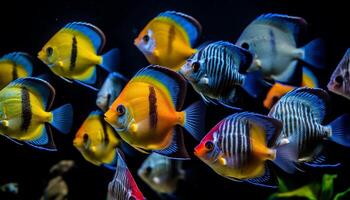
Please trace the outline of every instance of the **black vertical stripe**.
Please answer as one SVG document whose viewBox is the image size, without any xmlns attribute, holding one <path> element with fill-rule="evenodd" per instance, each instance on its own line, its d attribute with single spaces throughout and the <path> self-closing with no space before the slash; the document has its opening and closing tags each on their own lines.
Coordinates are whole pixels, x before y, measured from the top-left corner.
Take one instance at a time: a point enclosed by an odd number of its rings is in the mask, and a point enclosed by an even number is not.
<svg viewBox="0 0 350 200">
<path fill-rule="evenodd" d="M 175 28 L 174 26 L 170 26 L 168 33 L 168 40 L 167 47 L 168 45 L 167 49 L 167 53 L 170 54 L 171 54 L 171 53 L 173 49 L 173 43 L 175 36 Z"/>
<path fill-rule="evenodd" d="M 27 88 L 23 87 L 21 89 L 21 95 L 22 113 L 22 119 L 21 130 L 23 131 L 27 131 L 30 125 L 32 117 L 32 113 L 31 109 L 30 98 L 29 93 Z"/>
<path fill-rule="evenodd" d="M 157 125 L 157 103 L 157 99 L 154 87 L 150 86 L 149 87 L 149 110 L 150 124 L 150 128 L 154 128 L 155 129 Z"/>
<path fill-rule="evenodd" d="M 107 126 L 104 120 L 104 116 L 100 114 L 99 116 L 99 120 L 102 126 L 104 138 L 104 141 L 106 145 L 109 143 L 109 137 L 107 131 Z"/>
<path fill-rule="evenodd" d="M 72 41 L 72 47 L 71 52 L 70 65 L 69 67 L 70 71 L 73 71 L 76 65 L 77 53 L 78 53 L 77 50 L 77 40 L 75 36 L 73 36 Z"/>
<path fill-rule="evenodd" d="M 17 65 L 14 61 L 13 66 L 12 75 L 13 79 L 11 80 L 16 80 L 18 77 Z"/>
</svg>

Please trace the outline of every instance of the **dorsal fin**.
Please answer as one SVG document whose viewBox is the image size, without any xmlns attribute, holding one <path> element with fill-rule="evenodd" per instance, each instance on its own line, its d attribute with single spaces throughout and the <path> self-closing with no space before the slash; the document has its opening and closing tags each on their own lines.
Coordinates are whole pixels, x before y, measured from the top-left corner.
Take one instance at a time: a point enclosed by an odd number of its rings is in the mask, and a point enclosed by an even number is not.
<svg viewBox="0 0 350 200">
<path fill-rule="evenodd" d="M 282 14 L 277 14 L 269 13 L 267 14 L 263 14 L 253 21 L 252 24 L 265 24 L 273 26 L 280 29 L 285 32 L 290 32 L 294 37 L 297 42 L 298 40 L 299 35 L 305 31 L 307 26 L 307 22 L 303 18 L 294 16 L 290 16 Z"/>
<path fill-rule="evenodd" d="M 169 92 L 170 96 L 175 107 L 177 111 L 180 111 L 183 105 L 186 93 L 187 88 L 186 83 L 183 77 L 179 74 L 169 69 L 160 66 L 154 65 L 150 65 L 150 66 L 143 68 L 137 72 L 135 76 L 130 80 L 130 83 L 137 81 L 139 81 L 146 82 L 155 86 L 155 85 L 160 84 L 166 88 L 167 92 Z"/>
<path fill-rule="evenodd" d="M 34 77 L 28 77 L 24 78 L 21 78 L 11 82 L 8 86 L 12 86 L 16 87 L 20 86 L 24 86 L 32 92 L 38 97 L 40 97 L 43 103 L 45 109 L 48 110 L 51 108 L 55 95 L 55 89 L 48 82 L 38 78 Z"/>
<path fill-rule="evenodd" d="M 298 88 L 288 93 L 284 96 L 282 97 L 280 101 L 282 100 L 286 100 L 288 99 L 294 102 L 297 101 L 302 102 L 306 102 L 306 104 L 310 109 L 315 119 L 320 123 L 322 122 L 325 117 L 326 113 L 326 106 L 329 100 L 329 97 L 327 93 L 323 89 L 317 88 L 308 88 L 304 87 L 302 88 Z"/>
<path fill-rule="evenodd" d="M 161 13 L 156 17 L 166 17 L 171 19 L 174 21 L 183 28 L 186 32 L 190 40 L 191 46 L 193 47 L 199 38 L 201 34 L 202 28 L 200 23 L 194 18 L 193 17 L 180 12 L 172 11 L 166 11 Z"/>
<path fill-rule="evenodd" d="M 15 63 L 18 65 L 22 66 L 28 74 L 28 76 L 30 76 L 32 75 L 33 67 L 32 61 L 30 59 L 30 55 L 26 53 L 22 52 L 14 52 L 7 54 L 3 56 L 0 60 L 9 60 Z"/>
<path fill-rule="evenodd" d="M 239 66 L 239 71 L 242 73 L 246 72 L 246 71 L 249 67 L 250 66 L 253 59 L 253 57 L 251 53 L 247 50 L 233 44 L 229 42 L 223 41 L 217 41 L 219 42 L 215 42 L 207 46 L 215 45 L 224 47 L 228 52 L 230 52 L 238 66 Z"/>
<path fill-rule="evenodd" d="M 89 38 L 93 45 L 96 51 L 96 53 L 100 53 L 102 49 L 105 44 L 105 36 L 103 32 L 100 29 L 93 25 L 89 23 L 83 22 L 73 22 L 68 24 L 63 28 L 68 29 L 72 29 L 80 32 Z"/>
</svg>

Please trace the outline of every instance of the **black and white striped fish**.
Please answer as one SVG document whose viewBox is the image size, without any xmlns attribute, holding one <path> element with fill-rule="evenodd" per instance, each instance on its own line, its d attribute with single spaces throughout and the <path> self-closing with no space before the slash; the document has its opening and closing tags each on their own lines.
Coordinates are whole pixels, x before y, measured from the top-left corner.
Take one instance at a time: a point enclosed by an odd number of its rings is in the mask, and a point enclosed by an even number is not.
<svg viewBox="0 0 350 200">
<path fill-rule="evenodd" d="M 298 88 L 288 93 L 279 100 L 270 111 L 269 116 L 282 121 L 283 127 L 278 143 L 283 143 L 283 139 L 287 139 L 298 147 L 299 156 L 298 157 L 300 162 L 318 160 L 318 165 L 322 166 L 322 161 L 317 158 L 319 153 L 322 149 L 322 142 L 325 138 L 345 146 L 350 146 L 350 139 L 349 130 L 350 119 L 349 115 L 345 115 L 341 116 L 329 124 L 324 126 L 322 123 L 326 115 L 326 106 L 328 99 L 328 95 L 323 89 Z"/>
<path fill-rule="evenodd" d="M 219 41 L 210 44 L 197 52 L 183 65 L 179 72 L 190 82 L 193 87 L 202 97 L 206 102 L 210 102 L 215 104 L 218 103 L 228 106 L 232 106 L 237 97 L 236 93 L 237 91 L 237 87 L 243 87 L 248 93 L 254 97 L 257 97 L 268 84 L 261 79 L 258 73 L 243 74 L 250 65 L 252 61 L 252 55 L 246 50 L 227 42 Z"/>
<path fill-rule="evenodd" d="M 120 153 L 119 151 L 118 154 L 116 172 L 112 181 L 109 183 L 108 188 L 108 194 L 107 199 L 110 200 L 145 200 L 145 198 L 139 189 L 127 166 Z"/>
<path fill-rule="evenodd" d="M 243 180 L 257 185 L 269 187 L 276 187 L 276 183 L 274 182 L 270 173 L 269 167 L 265 161 L 270 160 L 287 172 L 292 173 L 295 171 L 294 161 L 297 154 L 294 147 L 288 144 L 275 147 L 275 141 L 280 133 L 282 125 L 280 121 L 259 114 L 247 112 L 233 114 L 220 122 L 209 132 L 195 149 L 195 155 L 212 168 L 216 172 L 222 176 L 237 181 Z"/>
</svg>

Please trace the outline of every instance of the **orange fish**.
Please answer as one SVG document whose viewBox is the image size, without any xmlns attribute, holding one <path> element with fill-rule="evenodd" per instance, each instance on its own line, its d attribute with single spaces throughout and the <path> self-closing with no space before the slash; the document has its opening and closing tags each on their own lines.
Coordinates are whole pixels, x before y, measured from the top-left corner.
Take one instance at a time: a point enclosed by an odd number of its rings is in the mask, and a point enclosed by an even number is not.
<svg viewBox="0 0 350 200">
<path fill-rule="evenodd" d="M 196 138 L 199 139 L 202 132 L 204 117 L 204 104 L 199 102 L 193 104 L 183 111 L 181 111 L 186 93 L 186 84 L 182 76 L 175 72 L 166 68 L 152 65 L 140 70 L 130 81 L 125 87 L 106 113 L 105 114 L 105 120 L 113 126 L 119 134 L 122 139 L 138 150 L 147 153 L 151 151 L 170 157 L 188 159 L 188 154 L 184 145 L 182 130 L 177 126 L 182 126 Z"/>
<path fill-rule="evenodd" d="M 179 12 L 171 11 L 167 11 L 159 14 L 158 16 L 151 20 L 139 34 L 134 43 L 137 47 L 146 57 L 149 63 L 165 66 L 177 71 L 185 62 L 185 61 L 197 51 L 193 47 L 201 33 L 201 25 L 197 20 L 190 16 Z"/>
</svg>

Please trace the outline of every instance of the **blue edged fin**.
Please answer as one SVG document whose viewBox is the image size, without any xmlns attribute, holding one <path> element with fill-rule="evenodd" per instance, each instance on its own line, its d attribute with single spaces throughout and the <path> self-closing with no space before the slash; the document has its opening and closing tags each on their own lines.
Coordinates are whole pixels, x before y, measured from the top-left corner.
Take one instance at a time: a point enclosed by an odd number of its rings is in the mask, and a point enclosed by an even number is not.
<svg viewBox="0 0 350 200">
<path fill-rule="evenodd" d="M 271 89 L 272 85 L 267 82 L 263 79 L 262 73 L 260 71 L 256 71 L 254 72 L 250 72 L 246 74 L 243 82 L 242 87 L 248 94 L 254 98 L 260 98 L 265 97 L 269 90 Z"/>
<path fill-rule="evenodd" d="M 93 45 L 96 51 L 96 53 L 99 53 L 102 49 L 105 43 L 105 36 L 103 32 L 100 29 L 93 25 L 89 23 L 83 22 L 73 22 L 68 24 L 63 28 L 66 29 L 70 29 L 81 32 L 81 33 L 89 38 Z"/>
<path fill-rule="evenodd" d="M 3 134 L 0 134 L 0 136 L 2 136 L 11 141 L 12 142 L 13 142 L 18 145 L 22 145 L 24 144 L 20 141 L 16 139 L 15 139 Z"/>
<path fill-rule="evenodd" d="M 8 85 L 11 86 L 20 87 L 25 86 L 27 89 L 36 94 L 36 96 L 41 98 L 45 109 L 48 110 L 50 109 L 54 99 L 55 95 L 55 90 L 48 82 L 38 78 L 32 77 L 28 77 L 24 78 L 21 78 L 13 81 Z"/>
<path fill-rule="evenodd" d="M 33 69 L 33 65 L 29 54 L 22 52 L 15 52 L 4 55 L 0 60 L 9 60 L 15 63 L 18 65 L 22 66 L 28 74 L 28 76 L 31 76 L 32 74 Z"/>
<path fill-rule="evenodd" d="M 53 151 L 57 151 L 56 147 L 54 143 L 52 134 L 49 126 L 45 124 L 42 127 L 41 133 L 39 137 L 33 140 L 24 142 L 31 146 L 38 149 L 42 150 Z"/>
<path fill-rule="evenodd" d="M 315 39 L 310 42 L 302 48 L 304 52 L 304 54 L 303 58 L 301 58 L 304 62 L 312 66 L 313 67 L 320 69 L 324 68 L 326 66 L 325 55 L 325 49 L 323 41 L 320 39 Z"/>
<path fill-rule="evenodd" d="M 201 140 L 205 133 L 204 127 L 205 117 L 205 112 L 206 108 L 204 103 L 201 101 L 199 101 L 194 103 L 184 110 L 185 114 L 185 118 L 183 126 L 193 137 L 199 141 Z"/>
<path fill-rule="evenodd" d="M 260 16 L 251 23 L 254 24 L 264 24 L 273 26 L 282 30 L 282 31 L 291 33 L 298 42 L 299 35 L 303 34 L 305 31 L 307 26 L 307 22 L 303 18 L 294 16 L 290 16 L 282 14 L 278 14 L 268 13 L 269 14 L 264 14 Z"/>
<path fill-rule="evenodd" d="M 245 179 L 244 181 L 255 185 L 264 187 L 273 188 L 277 188 L 278 186 L 277 180 L 276 177 L 271 174 L 270 170 L 266 164 L 263 176 L 258 177 L 249 179 Z"/>
<path fill-rule="evenodd" d="M 160 83 L 167 89 L 170 94 L 172 99 L 171 99 L 177 111 L 181 110 L 183 105 L 186 93 L 187 88 L 185 79 L 179 74 L 169 69 L 155 65 L 150 65 L 150 66 L 143 68 L 137 72 L 135 76 L 130 80 L 130 83 L 136 81 L 141 81 L 146 82 L 152 85 L 155 85 L 156 83 Z"/>
<path fill-rule="evenodd" d="M 322 122 L 326 114 L 326 104 L 328 103 L 329 99 L 327 92 L 322 89 L 318 88 L 308 88 L 302 87 L 304 88 L 298 88 L 293 90 L 282 97 L 281 100 L 284 99 L 284 101 L 296 101 L 305 103 L 310 109 L 310 110 L 313 114 L 315 120 L 320 123 Z"/>
<path fill-rule="evenodd" d="M 111 162 L 112 163 L 108 163 L 102 164 L 102 166 L 108 169 L 115 171 L 116 169 L 117 162 L 118 156 L 118 152 L 119 154 L 120 150 L 116 149 L 115 157 L 114 158 Z"/>
<path fill-rule="evenodd" d="M 173 135 L 172 142 L 167 148 L 160 150 L 152 151 L 154 152 L 173 159 L 188 160 L 190 159 L 189 155 L 185 147 L 183 135 L 181 128 L 177 126 L 175 126 L 175 128 L 173 130 Z"/>
<path fill-rule="evenodd" d="M 201 34 L 202 28 L 200 23 L 194 18 L 190 16 L 180 12 L 172 11 L 167 11 L 159 14 L 157 17 L 166 17 L 171 19 L 174 21 L 183 28 L 186 32 L 190 40 L 191 46 L 193 47 L 196 42 L 199 38 Z"/>
<path fill-rule="evenodd" d="M 119 62 L 120 58 L 120 54 L 119 49 L 115 48 L 116 49 L 112 49 L 103 55 L 102 56 L 102 63 L 100 64 L 102 68 L 103 68 L 109 72 L 114 72 L 118 70 Z"/>
<path fill-rule="evenodd" d="M 315 88 L 319 87 L 318 79 L 317 78 L 313 72 L 308 68 L 307 67 L 303 67 L 302 70 L 302 78 L 303 76 L 302 80 L 303 86 L 311 88 Z"/>
<path fill-rule="evenodd" d="M 73 109 L 71 104 L 66 104 L 52 111 L 52 121 L 50 122 L 52 125 L 53 126 L 61 132 L 65 134 L 69 133 L 72 126 L 73 120 Z"/>
<path fill-rule="evenodd" d="M 349 147 L 350 147 L 350 115 L 348 114 L 346 114 L 339 117 L 332 122 L 330 123 L 331 129 L 331 135 L 330 140 L 344 146 Z"/>
</svg>

